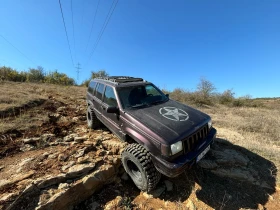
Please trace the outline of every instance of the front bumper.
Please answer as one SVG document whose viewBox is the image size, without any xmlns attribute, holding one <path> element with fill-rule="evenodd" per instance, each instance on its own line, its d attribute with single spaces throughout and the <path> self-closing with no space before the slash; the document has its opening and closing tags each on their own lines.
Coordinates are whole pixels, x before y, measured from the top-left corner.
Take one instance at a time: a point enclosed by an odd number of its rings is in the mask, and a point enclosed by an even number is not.
<svg viewBox="0 0 280 210">
<path fill-rule="evenodd" d="M 213 143 L 214 139 L 216 136 L 216 132 L 217 132 L 215 128 L 212 128 L 205 139 L 205 140 L 202 147 L 201 144 L 193 151 L 189 152 L 186 154 L 182 155 L 177 158 L 172 162 L 169 162 L 157 156 L 155 156 L 151 154 L 153 162 L 158 171 L 168 177 L 175 177 L 182 173 L 184 170 L 189 168 L 194 164 L 196 163 L 196 157 L 204 151 L 207 147 Z"/>
</svg>

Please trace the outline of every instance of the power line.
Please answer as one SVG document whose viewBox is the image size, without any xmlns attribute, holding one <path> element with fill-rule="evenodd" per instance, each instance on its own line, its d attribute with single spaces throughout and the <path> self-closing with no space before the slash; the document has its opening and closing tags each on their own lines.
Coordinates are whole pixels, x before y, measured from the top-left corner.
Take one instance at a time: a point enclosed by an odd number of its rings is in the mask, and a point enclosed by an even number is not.
<svg viewBox="0 0 280 210">
<path fill-rule="evenodd" d="M 74 28 L 73 13 L 73 7 L 72 0 L 71 1 L 71 7 L 72 21 L 72 30 L 74 42 L 74 57 L 76 61 L 76 53 L 75 38 Z"/>
<path fill-rule="evenodd" d="M 64 25 L 64 27 L 67 39 L 69 49 L 71 57 L 73 67 L 74 66 L 75 68 L 74 63 L 72 53 L 69 42 L 69 40 L 68 36 L 65 22 L 63 14 L 62 6 L 60 0 L 59 0 L 60 8 L 63 21 Z"/>
<path fill-rule="evenodd" d="M 97 39 L 95 43 L 92 51 L 86 64 L 86 67 L 90 59 L 94 53 L 97 47 L 97 45 L 98 45 L 105 30 L 108 24 L 115 9 L 118 3 L 118 0 L 114 0 L 112 3 L 112 4 L 106 17 L 102 27 L 100 31 Z M 115 4 L 113 3 L 116 2 Z"/>
<path fill-rule="evenodd" d="M 94 17 L 91 28 L 90 33 L 87 44 L 86 45 L 86 52 L 88 47 L 88 46 L 91 36 L 93 28 L 95 22 L 96 16 L 98 9 L 100 1 L 101 0 L 99 0 L 95 11 Z"/>
<path fill-rule="evenodd" d="M 0 34 L 1 37 L 14 48 L 26 58 L 26 59 L 30 61 L 35 65 L 36 65 L 34 62 L 21 51 L 16 47 L 8 40 L 2 35 Z"/>
</svg>

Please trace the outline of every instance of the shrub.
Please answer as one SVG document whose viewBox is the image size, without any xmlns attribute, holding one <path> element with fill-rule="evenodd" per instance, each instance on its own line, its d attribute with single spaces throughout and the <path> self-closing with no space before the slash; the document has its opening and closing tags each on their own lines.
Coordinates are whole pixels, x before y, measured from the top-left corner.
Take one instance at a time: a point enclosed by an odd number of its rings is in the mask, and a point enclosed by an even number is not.
<svg viewBox="0 0 280 210">
<path fill-rule="evenodd" d="M 234 94 L 235 94 L 232 89 L 228 90 L 225 90 L 222 94 L 218 95 L 218 99 L 219 103 L 223 104 L 228 105 L 232 104 L 234 100 Z"/>
</svg>

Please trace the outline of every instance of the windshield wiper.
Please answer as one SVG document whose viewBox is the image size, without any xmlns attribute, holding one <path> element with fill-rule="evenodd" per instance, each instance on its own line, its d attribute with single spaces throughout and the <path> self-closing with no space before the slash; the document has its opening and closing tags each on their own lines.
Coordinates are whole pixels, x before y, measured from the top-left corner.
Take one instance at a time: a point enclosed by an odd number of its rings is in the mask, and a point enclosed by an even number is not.
<svg viewBox="0 0 280 210">
<path fill-rule="evenodd" d="M 148 106 L 148 104 L 144 103 L 140 104 L 137 104 L 129 107 L 135 108 L 138 108 Z"/>
<path fill-rule="evenodd" d="M 168 101 L 168 99 L 164 100 L 159 100 L 149 103 L 154 105 L 157 104 L 162 103 Z"/>
</svg>

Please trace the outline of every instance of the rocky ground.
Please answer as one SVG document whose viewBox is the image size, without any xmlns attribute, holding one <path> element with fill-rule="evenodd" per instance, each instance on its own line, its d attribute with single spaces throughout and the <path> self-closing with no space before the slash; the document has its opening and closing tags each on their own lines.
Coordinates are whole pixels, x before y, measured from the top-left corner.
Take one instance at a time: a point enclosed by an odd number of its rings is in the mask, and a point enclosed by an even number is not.
<svg viewBox="0 0 280 210">
<path fill-rule="evenodd" d="M 198 165 L 175 178 L 163 177 L 155 190 L 149 194 L 138 190 L 121 166 L 120 155 L 126 143 L 120 141 L 104 127 L 97 130 L 91 130 L 87 128 L 85 115 L 86 107 L 84 99 L 68 99 L 62 100 L 58 97 L 50 96 L 34 106 L 25 107 L 24 114 L 33 119 L 38 118 L 36 122 L 29 126 L 19 129 L 12 128 L 1 133 L 0 152 L 0 209 L 12 209 L 16 210 L 23 209 L 87 209 L 91 210 L 96 209 L 280 209 L 280 196 L 279 189 L 276 183 L 276 175 L 277 169 L 274 163 L 242 147 L 230 143 L 224 135 L 219 135 L 213 147 L 204 159 L 200 161 Z M 12 116 L 4 112 L 3 120 L 19 118 L 20 112 Z M 39 119 L 38 113 L 47 117 Z"/>
</svg>

